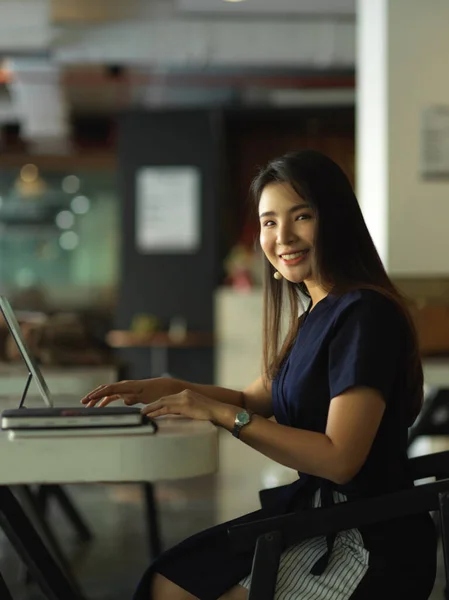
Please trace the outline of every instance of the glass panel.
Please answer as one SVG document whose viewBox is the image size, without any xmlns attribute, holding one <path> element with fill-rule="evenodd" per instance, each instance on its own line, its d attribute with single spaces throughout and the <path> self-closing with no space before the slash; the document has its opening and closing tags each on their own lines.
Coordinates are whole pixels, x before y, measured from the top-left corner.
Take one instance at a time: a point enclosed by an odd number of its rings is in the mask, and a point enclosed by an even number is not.
<svg viewBox="0 0 449 600">
<path fill-rule="evenodd" d="M 115 294 L 118 272 L 119 240 L 119 209 L 115 178 L 111 172 L 42 172 L 32 165 L 27 165 L 19 169 L 1 170 L 0 175 L 0 291 L 10 297 L 27 298 L 29 303 L 36 304 L 41 295 L 45 300 L 46 307 L 70 306 L 76 308 L 89 304 L 110 304 Z M 39 306 L 21 306 L 21 308 L 39 309 Z M 17 300 L 15 305 L 25 303 Z"/>
</svg>

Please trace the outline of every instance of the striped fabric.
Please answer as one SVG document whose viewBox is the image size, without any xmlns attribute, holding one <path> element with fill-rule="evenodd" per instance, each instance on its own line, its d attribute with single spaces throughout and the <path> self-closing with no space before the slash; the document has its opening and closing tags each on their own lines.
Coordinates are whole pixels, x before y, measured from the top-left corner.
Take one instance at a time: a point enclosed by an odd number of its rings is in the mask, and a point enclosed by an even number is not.
<svg viewBox="0 0 449 600">
<path fill-rule="evenodd" d="M 346 600 L 350 598 L 368 570 L 369 552 L 364 548 L 361 534 L 358 530 L 354 529 L 338 533 L 336 538 L 328 566 L 322 575 L 316 576 L 310 573 L 311 568 L 316 562 L 327 550 L 326 537 L 320 537 L 307 540 L 287 549 L 281 556 L 275 594 L 275 600 Z M 344 495 L 334 491 L 333 495 L 335 504 L 348 500 Z M 249 588 L 251 576 L 249 575 L 239 582 L 242 587 Z M 320 490 L 315 493 L 314 506 L 318 508 L 321 504 Z"/>
</svg>

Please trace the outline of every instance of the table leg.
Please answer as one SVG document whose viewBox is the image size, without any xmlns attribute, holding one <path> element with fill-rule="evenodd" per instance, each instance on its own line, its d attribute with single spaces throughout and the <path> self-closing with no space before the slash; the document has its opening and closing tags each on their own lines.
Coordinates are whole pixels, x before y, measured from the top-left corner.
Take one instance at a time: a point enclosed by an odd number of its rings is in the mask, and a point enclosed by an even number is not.
<svg viewBox="0 0 449 600">
<path fill-rule="evenodd" d="M 146 511 L 149 540 L 150 556 L 153 561 L 161 552 L 161 542 L 159 521 L 159 517 L 154 492 L 154 487 L 152 483 L 146 482 L 143 485 Z"/>
<path fill-rule="evenodd" d="M 3 600 L 13 600 L 11 593 L 10 593 L 2 576 L 0 572 L 0 598 Z"/>
<path fill-rule="evenodd" d="M 17 486 L 17 493 L 21 498 L 24 506 L 24 510 L 28 512 L 31 520 L 36 527 L 40 535 L 56 562 L 57 562 L 67 578 L 75 586 L 77 585 L 68 562 L 58 541 L 49 525 L 41 506 L 36 497 L 28 486 Z"/>
<path fill-rule="evenodd" d="M 58 502 L 62 510 L 75 529 L 81 542 L 88 542 L 92 540 L 93 536 L 89 528 L 74 505 L 64 488 L 60 485 L 48 485 L 44 486 L 39 486 L 39 496 L 42 488 L 46 489 L 45 493 L 46 497 L 45 500 L 48 500 L 48 496 L 53 496 Z"/>
<path fill-rule="evenodd" d="M 7 486 L 0 486 L 0 526 L 22 560 L 39 586 L 47 600 L 83 600 L 83 596 L 76 585 L 67 576 L 61 569 L 37 533 L 31 522 L 15 496 Z"/>
</svg>

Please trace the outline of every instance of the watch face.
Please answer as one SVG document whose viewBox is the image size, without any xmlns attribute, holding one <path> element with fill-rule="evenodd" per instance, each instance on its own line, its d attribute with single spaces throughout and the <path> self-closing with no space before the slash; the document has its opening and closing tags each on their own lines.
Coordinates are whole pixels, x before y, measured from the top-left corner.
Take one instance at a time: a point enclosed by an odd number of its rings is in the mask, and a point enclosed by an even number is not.
<svg viewBox="0 0 449 600">
<path fill-rule="evenodd" d="M 250 420 L 250 415 L 245 411 L 241 412 L 240 411 L 237 415 L 238 422 L 242 425 L 248 424 Z"/>
</svg>

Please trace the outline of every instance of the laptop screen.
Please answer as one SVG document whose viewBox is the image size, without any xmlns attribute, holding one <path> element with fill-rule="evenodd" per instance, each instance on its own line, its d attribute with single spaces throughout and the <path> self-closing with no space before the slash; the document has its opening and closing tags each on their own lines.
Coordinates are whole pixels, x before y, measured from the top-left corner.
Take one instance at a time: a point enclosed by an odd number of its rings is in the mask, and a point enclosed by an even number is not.
<svg viewBox="0 0 449 600">
<path fill-rule="evenodd" d="M 0 310 L 2 311 L 5 321 L 16 344 L 23 358 L 25 363 L 35 382 L 41 396 L 48 407 L 53 407 L 53 403 L 51 397 L 48 387 L 38 366 L 30 353 L 25 341 L 19 324 L 9 302 L 6 297 L 0 295 Z"/>
</svg>

